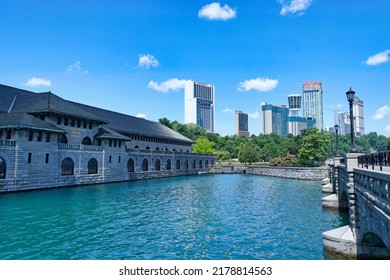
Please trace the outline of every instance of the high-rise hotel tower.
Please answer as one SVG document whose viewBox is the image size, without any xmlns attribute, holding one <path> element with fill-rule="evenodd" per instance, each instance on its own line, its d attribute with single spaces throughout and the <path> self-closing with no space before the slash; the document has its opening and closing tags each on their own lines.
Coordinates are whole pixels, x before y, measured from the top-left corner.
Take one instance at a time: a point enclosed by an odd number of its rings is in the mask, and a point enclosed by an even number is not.
<svg viewBox="0 0 390 280">
<path fill-rule="evenodd" d="M 249 131 L 248 130 L 248 114 L 244 113 L 241 111 L 235 111 L 235 115 L 236 131 L 236 135 L 242 137 L 249 137 L 250 135 Z"/>
<path fill-rule="evenodd" d="M 315 125 L 319 130 L 323 130 L 323 94 L 322 83 L 317 81 L 312 82 L 306 82 L 302 84 L 302 101 L 303 117 L 315 119 Z"/>
<path fill-rule="evenodd" d="M 189 80 L 185 82 L 185 119 L 184 121 L 186 124 L 191 123 L 201 126 L 210 132 L 214 132 L 215 122 L 215 88 L 213 85 L 196 82 Z"/>
</svg>

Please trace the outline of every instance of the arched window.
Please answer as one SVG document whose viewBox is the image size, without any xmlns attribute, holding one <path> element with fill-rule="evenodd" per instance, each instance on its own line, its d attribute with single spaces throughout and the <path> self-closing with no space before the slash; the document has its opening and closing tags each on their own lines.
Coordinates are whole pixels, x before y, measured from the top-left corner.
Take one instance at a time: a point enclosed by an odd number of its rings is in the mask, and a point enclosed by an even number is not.
<svg viewBox="0 0 390 280">
<path fill-rule="evenodd" d="M 181 168 L 180 164 L 180 160 L 177 160 L 176 163 L 176 169 L 179 170 L 180 170 L 180 166 Z"/>
<path fill-rule="evenodd" d="M 199 160 L 199 168 L 202 168 L 202 160 Z"/>
<path fill-rule="evenodd" d="M 85 137 L 84 139 L 83 137 L 82 144 L 85 145 L 91 145 L 92 143 L 91 139 L 89 137 Z"/>
<path fill-rule="evenodd" d="M 130 172 L 134 172 L 134 160 L 130 158 L 127 163 L 127 171 Z"/>
<path fill-rule="evenodd" d="M 72 159 L 70 158 L 65 158 L 62 162 L 61 167 L 62 171 L 62 175 L 73 175 L 74 173 L 74 164 Z"/>
<path fill-rule="evenodd" d="M 137 145 L 133 148 L 135 149 L 139 149 L 139 146 Z"/>
<path fill-rule="evenodd" d="M 98 172 L 98 164 L 96 159 L 95 158 L 91 158 L 88 162 L 88 174 L 97 174 Z"/>
<path fill-rule="evenodd" d="M 196 169 L 196 160 L 194 159 L 192 163 L 192 168 L 195 169 Z"/>
<path fill-rule="evenodd" d="M 150 147 L 148 146 L 144 149 L 149 150 L 150 150 Z"/>
<path fill-rule="evenodd" d="M 142 163 L 142 171 L 148 171 L 148 160 L 146 159 L 144 159 Z"/>
<path fill-rule="evenodd" d="M 64 135 L 62 134 L 58 136 L 58 142 L 60 143 L 67 144 L 68 142 L 67 137 Z"/>
<path fill-rule="evenodd" d="M 160 165 L 160 161 L 158 158 L 155 163 L 155 171 L 160 171 L 160 167 L 161 169 Z"/>
<path fill-rule="evenodd" d="M 211 163 L 211 167 L 215 166 L 214 165 L 214 161 L 212 159 Z"/>
<path fill-rule="evenodd" d="M 0 179 L 2 179 L 6 178 L 6 163 L 4 159 L 0 157 Z"/>
<path fill-rule="evenodd" d="M 156 150 L 159 151 L 159 148 L 157 146 Z"/>
<path fill-rule="evenodd" d="M 205 168 L 208 168 L 209 167 L 209 163 L 207 159 L 205 163 Z"/>
<path fill-rule="evenodd" d="M 171 162 L 169 158 L 166 163 L 166 170 L 171 170 Z"/>
<path fill-rule="evenodd" d="M 186 170 L 190 169 L 189 168 L 189 163 L 187 159 L 186 158 L 185 163 L 184 165 Z"/>
</svg>

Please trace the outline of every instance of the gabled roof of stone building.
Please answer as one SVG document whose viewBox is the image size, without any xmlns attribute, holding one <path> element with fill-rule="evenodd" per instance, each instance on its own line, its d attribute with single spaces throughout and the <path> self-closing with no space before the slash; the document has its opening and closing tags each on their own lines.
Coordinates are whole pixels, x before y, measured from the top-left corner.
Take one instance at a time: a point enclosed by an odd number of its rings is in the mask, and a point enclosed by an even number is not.
<svg viewBox="0 0 390 280">
<path fill-rule="evenodd" d="M 1 99 L 0 106 L 0 112 L 8 112 L 16 97 L 16 96 L 34 93 L 24 90 L 23 90 L 0 84 L 0 101 Z"/>
<path fill-rule="evenodd" d="M 98 133 L 96 134 L 96 138 L 102 138 L 113 139 L 117 139 L 126 141 L 130 141 L 133 140 L 117 132 L 106 127 L 101 127 L 98 129 Z"/>
<path fill-rule="evenodd" d="M 160 123 L 128 115 L 107 110 L 86 105 L 73 102 L 72 103 L 76 106 L 97 116 L 108 121 L 107 127 L 116 131 L 120 133 L 130 134 L 134 134 L 165 139 L 187 142 L 188 143 L 193 143 L 192 140 L 184 136 Z"/>
<path fill-rule="evenodd" d="M 18 113 L 0 113 L 0 129 L 24 129 L 39 130 L 58 133 L 65 133 L 66 131 L 50 124 L 46 122 L 27 113 L 20 112 Z"/>
</svg>

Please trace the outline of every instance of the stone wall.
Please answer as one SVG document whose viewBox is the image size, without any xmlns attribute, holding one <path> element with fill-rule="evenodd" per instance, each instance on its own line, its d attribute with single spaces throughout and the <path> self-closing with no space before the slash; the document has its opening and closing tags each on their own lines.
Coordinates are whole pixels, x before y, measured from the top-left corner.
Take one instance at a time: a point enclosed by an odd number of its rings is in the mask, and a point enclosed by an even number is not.
<svg viewBox="0 0 390 280">
<path fill-rule="evenodd" d="M 305 180 L 313 180 L 320 181 L 328 176 L 328 169 L 323 167 L 315 168 L 293 167 L 264 166 L 256 166 L 244 165 L 240 166 L 224 165 L 217 165 L 211 172 L 215 173 L 224 174 L 240 173 L 241 174 L 250 174 L 275 177 L 292 179 Z"/>
</svg>

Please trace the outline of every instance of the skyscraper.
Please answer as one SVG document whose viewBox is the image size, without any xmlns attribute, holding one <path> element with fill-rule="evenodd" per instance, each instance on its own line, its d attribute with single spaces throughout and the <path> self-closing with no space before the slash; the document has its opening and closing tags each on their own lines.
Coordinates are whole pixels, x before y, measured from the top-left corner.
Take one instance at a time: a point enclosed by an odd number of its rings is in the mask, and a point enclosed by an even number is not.
<svg viewBox="0 0 390 280">
<path fill-rule="evenodd" d="M 191 123 L 201 126 L 207 130 L 207 131 L 214 132 L 215 121 L 214 117 L 215 105 L 215 88 L 213 85 L 196 82 L 190 80 L 185 83 L 185 120 L 184 120 L 186 124 Z"/>
<path fill-rule="evenodd" d="M 262 112 L 263 122 L 262 133 L 265 134 L 275 133 L 281 136 L 286 136 L 288 132 L 288 117 L 289 109 L 284 105 L 276 106 L 266 103 L 262 103 Z"/>
<path fill-rule="evenodd" d="M 364 119 L 364 106 L 363 101 L 356 96 L 354 101 L 353 104 L 353 110 L 355 129 L 355 134 L 357 137 L 361 136 L 365 134 Z"/>
<path fill-rule="evenodd" d="M 315 119 L 316 124 L 315 125 L 319 130 L 323 130 L 323 94 L 322 83 L 317 81 L 312 82 L 306 82 L 302 84 L 302 99 L 303 117 Z"/>
<path fill-rule="evenodd" d="M 245 137 L 249 137 L 248 124 L 248 114 L 244 113 L 241 111 L 236 111 L 235 114 L 236 131 L 236 135 L 239 136 Z"/>
<path fill-rule="evenodd" d="M 296 136 L 300 135 L 301 131 L 307 128 L 307 119 L 298 115 L 301 108 L 301 103 L 302 99 L 301 95 L 297 94 L 290 94 L 292 95 L 288 95 L 289 111 L 290 114 L 288 118 L 288 133 L 290 133 Z"/>
</svg>

